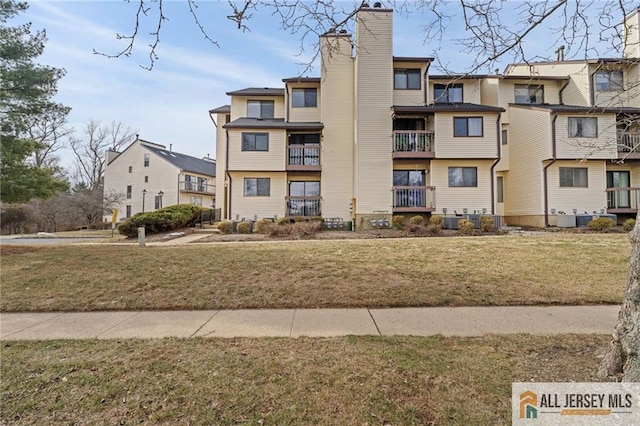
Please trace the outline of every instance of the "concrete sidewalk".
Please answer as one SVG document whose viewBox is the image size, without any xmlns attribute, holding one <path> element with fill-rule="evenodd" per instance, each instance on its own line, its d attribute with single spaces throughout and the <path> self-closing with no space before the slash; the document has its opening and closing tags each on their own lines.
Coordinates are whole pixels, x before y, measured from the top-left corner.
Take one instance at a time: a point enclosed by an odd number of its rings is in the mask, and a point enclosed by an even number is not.
<svg viewBox="0 0 640 426">
<path fill-rule="evenodd" d="M 447 336 L 478 336 L 491 333 L 504 334 L 520 333 L 539 334 L 577 333 L 582 334 L 610 334 L 614 328 L 620 306 L 513 307 L 410 308 L 388 309 L 311 309 L 265 310 L 179 311 L 101 312 L 75 313 L 0 313 L 0 340 L 86 339 L 91 338 L 105 339 L 185 337 L 326 337 L 350 335 L 406 335 L 425 336 L 441 334 Z"/>
</svg>

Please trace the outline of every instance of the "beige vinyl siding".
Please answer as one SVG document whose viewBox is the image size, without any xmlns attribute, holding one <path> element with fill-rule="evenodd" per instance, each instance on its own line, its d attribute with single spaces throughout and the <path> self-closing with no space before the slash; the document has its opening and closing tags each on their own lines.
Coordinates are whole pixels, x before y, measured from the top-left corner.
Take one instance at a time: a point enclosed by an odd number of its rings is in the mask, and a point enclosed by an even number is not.
<svg viewBox="0 0 640 426">
<path fill-rule="evenodd" d="M 525 108 L 511 107 L 512 121 L 509 127 L 509 151 L 510 166 L 508 177 L 508 186 L 505 181 L 505 216 L 515 216 L 538 215 L 543 214 L 543 160 L 551 159 L 551 119 L 548 111 L 534 110 Z"/>
<path fill-rule="evenodd" d="M 434 103 L 434 86 L 441 84 L 448 85 L 459 84 L 463 84 L 463 103 L 470 103 L 481 104 L 481 84 L 480 80 L 474 79 L 453 79 L 455 80 L 447 79 L 429 79 L 429 103 Z"/>
<path fill-rule="evenodd" d="M 227 197 L 226 188 L 227 178 L 225 173 L 226 167 L 226 131 L 223 127 L 226 121 L 226 114 L 217 114 L 216 122 L 217 126 L 216 131 L 216 176 L 218 181 L 216 191 L 216 207 L 221 208 L 223 219 L 227 213 L 225 205 Z"/>
<path fill-rule="evenodd" d="M 321 115 L 321 89 L 318 84 L 307 84 L 289 83 L 287 87 L 287 101 L 289 104 L 289 114 L 288 121 L 293 122 L 319 122 Z M 302 89 L 305 88 L 313 88 L 317 89 L 317 107 L 292 107 L 292 97 L 293 89 Z"/>
<path fill-rule="evenodd" d="M 501 82 L 498 78 L 493 78 L 489 77 L 482 80 L 480 89 L 481 101 L 480 103 L 484 105 L 500 106 L 506 109 L 505 105 L 501 104 L 500 96 L 500 92 Z"/>
<path fill-rule="evenodd" d="M 247 101 L 274 101 L 274 118 L 285 118 L 285 105 L 283 96 L 233 96 L 231 102 L 231 116 L 232 120 L 244 117 L 247 117 Z"/>
<path fill-rule="evenodd" d="M 356 85 L 356 179 L 357 214 L 366 214 L 382 210 L 391 210 L 392 164 L 390 139 L 392 128 L 391 109 L 393 98 L 392 29 L 392 11 L 380 9 L 361 10 L 357 24 Z"/>
<path fill-rule="evenodd" d="M 556 123 L 556 151 L 558 159 L 579 159 L 583 158 L 596 159 L 612 159 L 617 158 L 617 148 L 615 115 L 611 114 L 606 115 L 572 114 L 563 114 L 558 116 Z M 577 138 L 569 137 L 569 132 L 568 125 L 569 117 L 597 118 L 598 138 Z"/>
<path fill-rule="evenodd" d="M 492 161 L 488 160 L 432 160 L 430 170 L 430 184 L 436 187 L 436 213 L 442 213 L 442 208 L 446 208 L 448 215 L 453 214 L 455 209 L 460 215 L 466 207 L 471 214 L 474 210 L 481 212 L 483 208 L 487 209 L 487 212 L 491 212 L 492 199 L 491 198 L 491 167 Z M 477 167 L 477 187 L 449 187 L 448 175 L 449 171 L 449 167 Z"/>
<path fill-rule="evenodd" d="M 627 73 L 627 85 L 628 89 L 626 93 L 627 93 L 627 101 L 625 106 L 640 108 L 640 84 L 637 83 L 640 81 L 640 64 L 635 64 L 630 67 Z M 639 52 L 640 54 L 640 47 L 638 47 Z"/>
<path fill-rule="evenodd" d="M 286 173 L 282 172 L 278 173 L 274 172 L 232 172 L 232 215 L 231 219 L 235 220 L 236 217 L 249 219 L 253 220 L 255 214 L 260 218 L 268 217 L 272 218 L 275 215 L 281 217 L 285 215 L 286 206 L 287 184 Z M 244 196 L 244 178 L 270 178 L 270 196 Z"/>
<path fill-rule="evenodd" d="M 248 129 L 244 130 L 236 129 L 229 129 L 229 170 L 252 170 L 275 171 L 284 171 L 286 158 L 286 133 L 284 129 Z M 269 133 L 269 151 L 242 151 L 242 133 Z"/>
<path fill-rule="evenodd" d="M 417 63 L 409 62 L 393 62 L 393 69 L 420 69 L 420 90 L 404 89 L 393 89 L 393 105 L 411 106 L 416 105 L 425 105 L 425 81 L 424 77 L 426 70 L 426 66 L 424 63 L 416 62 Z"/>
<path fill-rule="evenodd" d="M 552 165 L 548 170 L 548 182 L 549 208 L 571 214 L 574 208 L 580 213 L 586 212 L 590 214 L 594 211 L 598 212 L 607 206 L 607 200 L 605 191 L 606 185 L 605 161 L 599 160 L 591 160 L 583 164 L 573 161 L 559 161 Z M 559 169 L 564 167 L 575 168 L 588 168 L 588 188 L 560 187 L 559 181 Z"/>
<path fill-rule="evenodd" d="M 587 62 L 552 62 L 532 64 L 532 68 L 525 64 L 520 64 L 509 68 L 509 75 L 518 75 L 531 76 L 531 75 L 572 77 L 562 93 L 562 100 L 564 104 L 587 106 L 591 105 L 590 98 L 590 90 L 588 66 Z"/>
<path fill-rule="evenodd" d="M 496 182 L 498 177 L 502 177 L 503 181 L 503 202 L 498 202 L 498 189 L 497 182 L 495 185 L 495 214 L 499 216 L 505 216 L 505 203 L 507 202 L 506 195 L 506 188 L 508 184 L 508 180 L 509 172 L 501 172 L 496 174 L 496 178 L 495 176 Z"/>
<path fill-rule="evenodd" d="M 498 117 L 495 113 L 480 113 L 470 112 L 468 113 L 437 113 L 435 116 L 436 158 L 497 158 L 498 154 L 497 149 L 497 129 L 496 125 Z M 454 117 L 483 117 L 483 137 L 454 137 Z"/>
<path fill-rule="evenodd" d="M 354 128 L 354 62 L 351 56 L 351 38 L 346 35 L 321 37 L 321 46 L 325 59 L 322 64 L 321 120 L 324 125 L 323 136 L 321 143 L 321 157 L 322 171 L 321 175 L 322 213 L 324 217 L 339 217 L 346 218 L 350 217 L 349 204 L 353 196 Z M 330 54 L 326 51 L 332 46 Z"/>
<path fill-rule="evenodd" d="M 500 159 L 495 169 L 497 171 L 504 171 L 509 170 L 510 166 L 510 157 L 511 147 L 510 149 L 511 144 L 510 139 L 511 141 L 511 134 L 508 126 L 503 126 L 501 130 L 500 138 Z M 506 130 L 508 135 L 507 140 L 508 143 L 505 145 L 502 144 L 502 130 Z"/>
<path fill-rule="evenodd" d="M 555 104 L 560 104 L 559 92 L 562 82 L 558 82 L 549 80 L 532 80 L 524 77 L 522 80 L 502 80 L 499 87 L 500 106 L 506 110 L 502 117 L 503 123 L 510 123 L 509 108 L 509 103 L 515 103 L 515 85 L 540 85 L 544 86 L 544 103 Z"/>
</svg>

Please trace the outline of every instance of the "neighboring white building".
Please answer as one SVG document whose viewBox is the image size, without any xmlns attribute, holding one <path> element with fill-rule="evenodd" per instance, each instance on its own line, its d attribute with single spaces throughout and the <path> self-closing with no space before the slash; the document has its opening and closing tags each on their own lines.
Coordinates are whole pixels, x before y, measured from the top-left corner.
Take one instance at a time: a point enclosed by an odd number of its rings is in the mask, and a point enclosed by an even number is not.
<svg viewBox="0 0 640 426">
<path fill-rule="evenodd" d="M 215 181 L 216 167 L 215 160 L 207 157 L 202 159 L 168 150 L 166 146 L 139 139 L 137 139 L 121 152 L 110 150 L 106 152 L 106 164 L 104 182 L 105 193 L 111 192 L 125 195 L 120 207 L 119 219 L 124 219 L 142 211 L 150 211 L 176 204 L 194 204 L 206 207 L 215 207 Z"/>
</svg>

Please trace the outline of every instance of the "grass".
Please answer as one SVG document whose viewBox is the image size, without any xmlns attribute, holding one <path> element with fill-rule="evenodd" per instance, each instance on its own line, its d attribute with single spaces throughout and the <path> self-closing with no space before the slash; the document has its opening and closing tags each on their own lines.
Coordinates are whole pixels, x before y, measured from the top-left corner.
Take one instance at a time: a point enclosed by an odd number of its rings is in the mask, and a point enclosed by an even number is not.
<svg viewBox="0 0 640 426">
<path fill-rule="evenodd" d="M 13 247 L 4 245 L 1 249 L 2 312 L 116 310 L 277 308 L 447 306 L 578 304 L 620 303 L 623 295 L 630 245 L 625 234 L 555 234 L 546 236 L 504 236 L 469 238 L 433 238 L 380 240 L 284 242 L 245 244 L 190 245 L 177 247 L 98 246 Z"/>
<path fill-rule="evenodd" d="M 601 351 L 611 337 L 594 335 L 559 335 L 551 337 L 513 335 L 476 338 L 349 337 L 329 339 L 166 339 L 162 340 L 2 342 L 1 423 L 21 425 L 46 424 L 131 424 L 145 422 L 156 424 L 393 424 L 510 425 L 511 383 L 517 381 L 585 382 L 598 380 L 595 375 Z"/>
</svg>

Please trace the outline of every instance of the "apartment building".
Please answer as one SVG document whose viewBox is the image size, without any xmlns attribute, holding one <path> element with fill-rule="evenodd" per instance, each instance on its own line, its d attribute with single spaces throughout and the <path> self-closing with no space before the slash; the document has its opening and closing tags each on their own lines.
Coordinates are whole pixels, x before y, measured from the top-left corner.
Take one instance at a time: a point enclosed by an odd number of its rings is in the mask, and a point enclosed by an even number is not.
<svg viewBox="0 0 640 426">
<path fill-rule="evenodd" d="M 552 226 L 557 213 L 578 211 L 634 214 L 637 210 L 635 187 L 640 187 L 637 147 L 640 143 L 638 80 L 639 65 L 632 49 L 627 49 L 624 60 L 563 61 L 509 65 L 503 75 L 430 75 L 431 58 L 392 56 L 392 10 L 376 6 L 359 10 L 355 25 L 355 39 L 345 31 L 325 34 L 320 39 L 322 65 L 320 78 L 283 78 L 283 88 L 249 88 L 228 92 L 232 103 L 209 111 L 217 126 L 217 175 L 224 177 L 224 190 L 218 191 L 218 204 L 225 218 L 232 219 L 291 216 L 314 216 L 352 218 L 357 229 L 369 228 L 372 219 L 389 219 L 393 214 L 450 215 L 476 212 L 501 216 L 509 225 Z M 637 13 L 628 18 L 629 28 L 637 27 Z"/>
<path fill-rule="evenodd" d="M 106 164 L 104 182 L 105 193 L 114 193 L 124 195 L 119 217 L 123 219 L 140 212 L 150 211 L 176 204 L 194 204 L 206 207 L 214 207 L 215 199 L 215 185 L 216 167 L 215 160 L 207 157 L 202 159 L 179 153 L 162 145 L 137 138 L 121 152 L 110 150 L 106 152 Z"/>
</svg>

